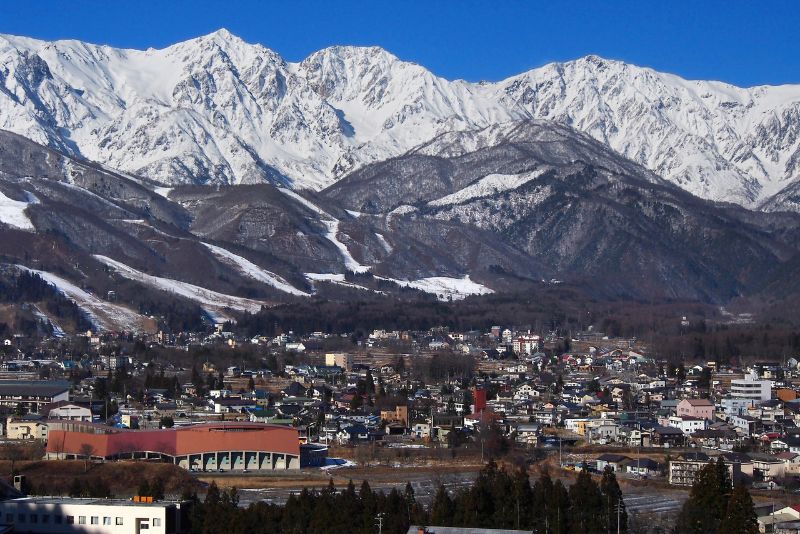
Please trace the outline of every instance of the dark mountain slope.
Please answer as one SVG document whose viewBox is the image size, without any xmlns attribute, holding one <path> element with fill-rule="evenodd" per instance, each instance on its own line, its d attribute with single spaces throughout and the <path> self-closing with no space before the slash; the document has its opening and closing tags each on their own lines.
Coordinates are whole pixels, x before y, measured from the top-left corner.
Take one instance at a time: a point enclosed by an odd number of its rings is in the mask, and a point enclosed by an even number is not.
<svg viewBox="0 0 800 534">
<path fill-rule="evenodd" d="M 796 254 L 800 218 L 789 214 L 760 214 L 735 206 L 702 200 L 654 176 L 651 172 L 607 150 L 603 145 L 561 126 L 529 120 L 499 132 L 487 130 L 446 134 L 406 155 L 357 171 L 322 193 L 352 209 L 393 212 L 385 217 L 394 224 L 410 219 L 421 225 L 432 220 L 455 222 L 485 230 L 539 262 L 558 278 L 582 282 L 598 295 L 642 298 L 681 298 L 722 301 L 747 292 L 769 277 L 776 267 Z"/>
</svg>

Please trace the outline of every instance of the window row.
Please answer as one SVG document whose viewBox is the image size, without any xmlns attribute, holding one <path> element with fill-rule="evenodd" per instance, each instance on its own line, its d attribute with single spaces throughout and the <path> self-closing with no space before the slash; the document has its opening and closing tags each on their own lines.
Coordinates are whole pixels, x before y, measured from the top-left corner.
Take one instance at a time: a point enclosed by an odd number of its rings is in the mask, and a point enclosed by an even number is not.
<svg viewBox="0 0 800 534">
<path fill-rule="evenodd" d="M 72 515 L 68 515 L 64 516 L 60 515 L 40 514 L 32 513 L 29 514 L 21 513 L 16 514 L 16 523 L 47 524 L 51 523 L 51 518 L 53 524 L 67 524 L 71 525 L 76 523 L 76 518 Z M 102 525 L 112 525 L 112 517 L 108 516 L 85 516 L 81 515 L 77 517 L 77 524 L 84 525 L 86 524 L 97 525 L 101 524 L 102 519 Z M 14 514 L 6 512 L 5 523 L 14 523 Z M 124 525 L 123 517 L 113 517 L 114 525 Z M 157 527 L 161 526 L 161 518 L 152 518 L 152 526 Z"/>
</svg>

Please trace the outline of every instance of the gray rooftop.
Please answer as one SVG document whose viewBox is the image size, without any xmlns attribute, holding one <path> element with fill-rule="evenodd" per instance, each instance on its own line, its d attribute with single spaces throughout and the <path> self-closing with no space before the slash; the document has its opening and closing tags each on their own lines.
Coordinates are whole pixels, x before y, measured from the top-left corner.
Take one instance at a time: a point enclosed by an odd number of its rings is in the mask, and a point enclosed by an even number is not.
<svg viewBox="0 0 800 534">
<path fill-rule="evenodd" d="M 33 381 L 21 380 L 0 380 L 0 396 L 54 396 L 69 390 L 70 386 L 69 382 L 65 381 L 53 381 L 37 380 Z"/>
</svg>

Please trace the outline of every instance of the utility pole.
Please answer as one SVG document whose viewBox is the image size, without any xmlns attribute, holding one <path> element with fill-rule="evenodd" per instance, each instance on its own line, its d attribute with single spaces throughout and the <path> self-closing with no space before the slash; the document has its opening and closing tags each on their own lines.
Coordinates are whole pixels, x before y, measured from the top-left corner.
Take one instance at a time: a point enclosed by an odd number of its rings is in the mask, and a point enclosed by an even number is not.
<svg viewBox="0 0 800 534">
<path fill-rule="evenodd" d="M 637 476 L 640 476 L 640 465 L 641 445 L 642 441 L 641 430 L 639 434 L 639 439 L 637 443 Z"/>
<path fill-rule="evenodd" d="M 384 513 L 379 513 L 376 515 L 376 519 L 378 523 L 379 530 L 379 534 L 382 534 L 382 525 Z"/>
<path fill-rule="evenodd" d="M 560 437 L 558 437 L 559 443 L 559 468 L 563 468 L 562 455 L 562 438 Z"/>
</svg>

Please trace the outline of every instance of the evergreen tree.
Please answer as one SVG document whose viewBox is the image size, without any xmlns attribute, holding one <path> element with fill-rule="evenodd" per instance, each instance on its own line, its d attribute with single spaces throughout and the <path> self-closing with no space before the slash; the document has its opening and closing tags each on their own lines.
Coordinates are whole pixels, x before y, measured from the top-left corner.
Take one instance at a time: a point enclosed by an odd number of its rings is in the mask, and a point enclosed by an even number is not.
<svg viewBox="0 0 800 534">
<path fill-rule="evenodd" d="M 550 527 L 550 531 L 554 534 L 565 534 L 569 531 L 571 526 L 569 509 L 571 504 L 569 493 L 560 479 L 554 483 L 551 499 L 552 506 L 551 511 L 551 515 L 548 520 Z"/>
<path fill-rule="evenodd" d="M 609 532 L 627 532 L 627 528 L 628 518 L 625 504 L 622 497 L 622 493 L 613 470 L 608 466 L 605 467 L 600 484 L 600 488 L 605 505 L 605 510 Z"/>
<path fill-rule="evenodd" d="M 154 482 L 151 484 L 150 489 L 149 495 L 155 500 L 164 500 L 165 497 L 164 492 L 164 484 L 161 478 L 156 478 Z"/>
<path fill-rule="evenodd" d="M 749 492 L 743 485 L 738 485 L 734 489 L 728 502 L 726 513 L 719 530 L 720 534 L 757 534 L 759 531 L 759 527 L 753 501 Z"/>
<path fill-rule="evenodd" d="M 546 470 L 534 484 L 532 490 L 532 506 L 533 510 L 531 522 L 535 532 L 545 532 L 549 531 L 549 518 L 552 506 L 553 483 L 548 472 Z"/>
<path fill-rule="evenodd" d="M 73 478 L 69 488 L 68 493 L 70 497 L 80 497 L 83 492 L 83 485 L 80 479 L 76 478 Z"/>
<path fill-rule="evenodd" d="M 454 503 L 446 489 L 441 483 L 432 501 L 430 512 L 431 524 L 438 526 L 453 526 Z"/>
<path fill-rule="evenodd" d="M 677 531 L 683 534 L 705 534 L 718 532 L 721 523 L 727 512 L 729 495 L 731 490 L 731 484 L 727 468 L 720 457 L 717 462 L 711 461 L 697 473 L 687 501 L 683 505 L 676 524 Z"/>
<path fill-rule="evenodd" d="M 584 467 L 579 473 L 576 482 L 569 488 L 570 514 L 570 519 L 572 530 L 586 534 L 601 534 L 606 524 L 606 509 L 603 501 L 603 497 L 597 484 Z"/>
<path fill-rule="evenodd" d="M 513 525 L 514 529 L 520 529 L 531 524 L 533 513 L 531 506 L 533 502 L 533 492 L 528 474 L 526 470 L 520 468 L 515 472 L 512 482 L 512 488 L 514 503 L 515 520 Z"/>
<path fill-rule="evenodd" d="M 680 365 L 677 369 L 676 373 L 676 377 L 681 381 L 685 380 L 686 376 L 686 371 L 685 366 L 683 362 L 682 361 Z"/>
<path fill-rule="evenodd" d="M 143 479 L 140 483 L 137 490 L 137 496 L 151 496 L 151 488 L 149 483 L 147 479 Z"/>
</svg>

